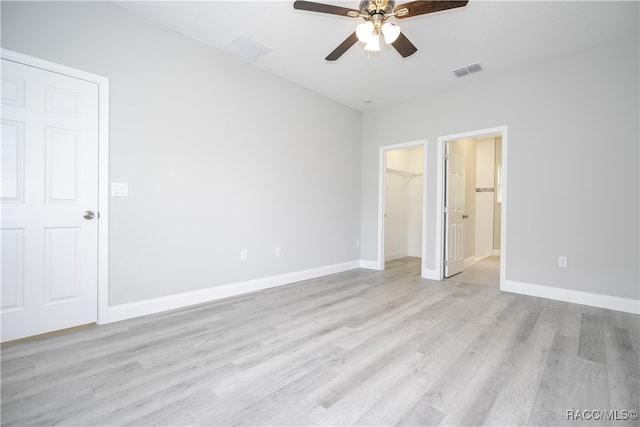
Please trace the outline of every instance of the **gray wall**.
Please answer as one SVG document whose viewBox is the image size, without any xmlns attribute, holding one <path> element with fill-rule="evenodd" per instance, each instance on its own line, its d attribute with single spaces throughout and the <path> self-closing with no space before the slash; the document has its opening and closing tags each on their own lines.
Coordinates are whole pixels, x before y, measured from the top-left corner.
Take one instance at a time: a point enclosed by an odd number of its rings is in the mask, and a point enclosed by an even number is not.
<svg viewBox="0 0 640 427">
<path fill-rule="evenodd" d="M 503 125 L 509 125 L 508 158 L 507 279 L 638 299 L 639 227 L 638 32 L 579 53 L 492 78 L 479 74 L 460 81 L 460 88 L 362 115 L 110 4 L 2 2 L 2 46 L 111 78 L 111 181 L 130 183 L 130 198 L 111 200 L 110 243 L 110 304 L 117 304 L 357 259 L 376 260 L 377 248 L 378 146 L 428 138 L 427 201 L 427 268 L 435 267 L 435 160 L 437 136 Z M 568 256 L 569 267 L 560 271 L 557 266 L 557 255 Z M 249 249 L 249 262 L 239 262 L 239 250 Z M 275 245 L 282 245 L 283 257 L 272 257 Z M 638 14 L 638 3 L 629 3 L 630 13 Z M 360 236 L 361 252 L 357 253 L 353 242 Z"/>
<path fill-rule="evenodd" d="M 246 280 L 355 260 L 360 257 L 354 241 L 359 238 L 361 114 L 154 23 L 111 3 L 14 3 L 2 1 L 2 47 L 110 78 L 110 181 L 129 183 L 130 198 L 110 198 L 110 305 L 119 304 Z M 240 250 L 249 250 L 249 261 L 240 262 Z M 282 257 L 274 257 L 275 247 L 282 246 Z"/>
<path fill-rule="evenodd" d="M 426 174 L 427 198 L 427 241 L 431 242 L 425 255 L 426 268 L 435 268 L 435 217 L 436 143 L 439 136 L 503 125 L 508 125 L 508 178 L 506 252 L 506 279 L 516 281 L 630 298 L 639 298 L 639 98 L 639 44 L 637 30 L 625 39 L 617 40 L 541 64 L 492 78 L 478 74 L 460 81 L 460 89 L 436 94 L 399 105 L 368 112 L 363 115 L 362 176 L 362 259 L 376 260 L 378 147 L 426 138 L 430 141 Z M 568 268 L 559 269 L 556 262 L 559 255 L 568 256 Z M 638 14 L 638 3 L 629 3 L 629 12 Z"/>
</svg>

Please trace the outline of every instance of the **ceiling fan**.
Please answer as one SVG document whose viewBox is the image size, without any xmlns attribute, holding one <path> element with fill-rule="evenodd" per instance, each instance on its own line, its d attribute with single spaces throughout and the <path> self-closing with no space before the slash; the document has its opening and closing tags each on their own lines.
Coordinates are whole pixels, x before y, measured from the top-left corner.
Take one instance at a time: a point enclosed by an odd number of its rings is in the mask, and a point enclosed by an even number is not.
<svg viewBox="0 0 640 427">
<path fill-rule="evenodd" d="M 438 0 L 426 1 L 413 1 L 395 6 L 395 0 L 361 0 L 359 6 L 359 10 L 326 4 L 306 1 L 294 1 L 294 9 L 331 14 L 355 18 L 363 18 L 365 22 L 358 25 L 355 32 L 348 37 L 333 51 L 325 59 L 329 61 L 334 61 L 341 57 L 346 51 L 358 41 L 365 43 L 365 50 L 372 52 L 380 51 L 380 36 L 382 35 L 387 44 L 391 44 L 402 57 L 408 57 L 418 50 L 401 31 L 398 26 L 387 20 L 392 17 L 401 19 L 465 6 L 469 1 L 442 1 Z"/>
</svg>

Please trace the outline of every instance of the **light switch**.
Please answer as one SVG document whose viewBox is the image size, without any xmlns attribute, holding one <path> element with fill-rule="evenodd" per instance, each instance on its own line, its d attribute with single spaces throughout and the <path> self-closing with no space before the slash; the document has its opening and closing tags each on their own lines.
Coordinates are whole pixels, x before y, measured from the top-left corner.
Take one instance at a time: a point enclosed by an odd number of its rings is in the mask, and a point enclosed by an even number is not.
<svg viewBox="0 0 640 427">
<path fill-rule="evenodd" d="M 123 197 L 127 197 L 128 195 L 128 183 L 112 183 L 112 189 L 111 187 L 112 193 L 111 191 L 112 196 Z"/>
</svg>

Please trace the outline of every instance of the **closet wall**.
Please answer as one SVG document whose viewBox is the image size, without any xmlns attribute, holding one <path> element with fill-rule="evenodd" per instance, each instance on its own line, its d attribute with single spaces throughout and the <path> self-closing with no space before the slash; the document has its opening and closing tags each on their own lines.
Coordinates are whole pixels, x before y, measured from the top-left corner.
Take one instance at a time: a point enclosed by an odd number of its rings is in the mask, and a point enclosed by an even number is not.
<svg viewBox="0 0 640 427">
<path fill-rule="evenodd" d="M 407 256 L 422 257 L 422 215 L 423 193 L 423 146 L 387 151 L 386 156 L 385 201 L 385 260 L 391 260 Z"/>
<path fill-rule="evenodd" d="M 476 171 L 475 194 L 475 257 L 477 260 L 493 255 L 494 235 L 494 219 L 495 197 L 494 187 L 495 183 L 495 137 L 479 138 L 476 142 Z"/>
<path fill-rule="evenodd" d="M 495 175 L 494 179 L 495 183 L 494 186 L 495 190 L 494 195 L 494 215 L 493 238 L 493 255 L 500 256 L 501 252 L 501 204 L 498 200 L 498 193 L 501 189 L 500 181 L 500 171 L 502 160 L 502 137 L 495 137 Z"/>
</svg>

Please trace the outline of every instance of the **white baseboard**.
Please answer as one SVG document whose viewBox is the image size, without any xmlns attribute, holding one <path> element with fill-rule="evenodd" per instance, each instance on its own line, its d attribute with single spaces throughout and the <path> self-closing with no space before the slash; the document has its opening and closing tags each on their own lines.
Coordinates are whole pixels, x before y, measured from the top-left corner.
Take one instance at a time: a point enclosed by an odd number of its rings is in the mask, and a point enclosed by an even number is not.
<svg viewBox="0 0 640 427">
<path fill-rule="evenodd" d="M 568 289 L 506 280 L 500 284 L 500 289 L 504 291 L 556 300 L 609 309 L 636 314 L 640 314 L 640 300 L 612 296 L 592 293 Z"/>
<path fill-rule="evenodd" d="M 492 252 L 488 252 L 481 255 L 476 255 L 475 258 L 475 262 L 478 262 L 482 260 L 492 256 Z"/>
<path fill-rule="evenodd" d="M 362 260 L 348 262 L 263 278 L 214 287 L 124 304 L 109 307 L 105 317 L 100 323 L 109 323 L 156 313 L 238 295 L 255 291 L 289 284 L 358 268 L 381 270 L 380 265 L 377 261 Z M 567 289 L 506 280 L 501 283 L 500 289 L 504 291 L 609 309 L 631 313 L 640 314 L 640 300 L 591 293 Z M 433 280 L 440 280 L 435 269 L 422 269 L 422 278 Z"/>
<path fill-rule="evenodd" d="M 471 256 L 473 257 L 466 258 L 464 261 L 464 268 L 465 268 L 469 267 L 477 262 L 477 260 L 475 256 Z"/>
<path fill-rule="evenodd" d="M 400 252 L 386 253 L 385 256 L 385 261 L 389 261 L 409 256 L 408 252 L 406 251 L 398 251 Z"/>
<path fill-rule="evenodd" d="M 370 269 L 375 270 L 382 270 L 382 267 L 378 261 L 362 260 L 360 260 L 359 263 L 360 268 Z"/>
<path fill-rule="evenodd" d="M 362 261 L 357 260 L 349 262 L 320 267 L 296 272 L 262 278 L 192 291 L 188 292 L 108 307 L 107 316 L 99 323 L 109 323 L 156 313 L 211 301 L 269 288 L 288 284 L 354 269 L 361 267 Z"/>
<path fill-rule="evenodd" d="M 422 271 L 422 278 L 428 279 L 431 280 L 441 280 L 435 269 L 429 269 L 423 268 Z"/>
<path fill-rule="evenodd" d="M 409 257 L 413 257 L 420 258 L 422 257 L 422 251 L 420 250 L 409 250 L 408 255 Z"/>
</svg>

